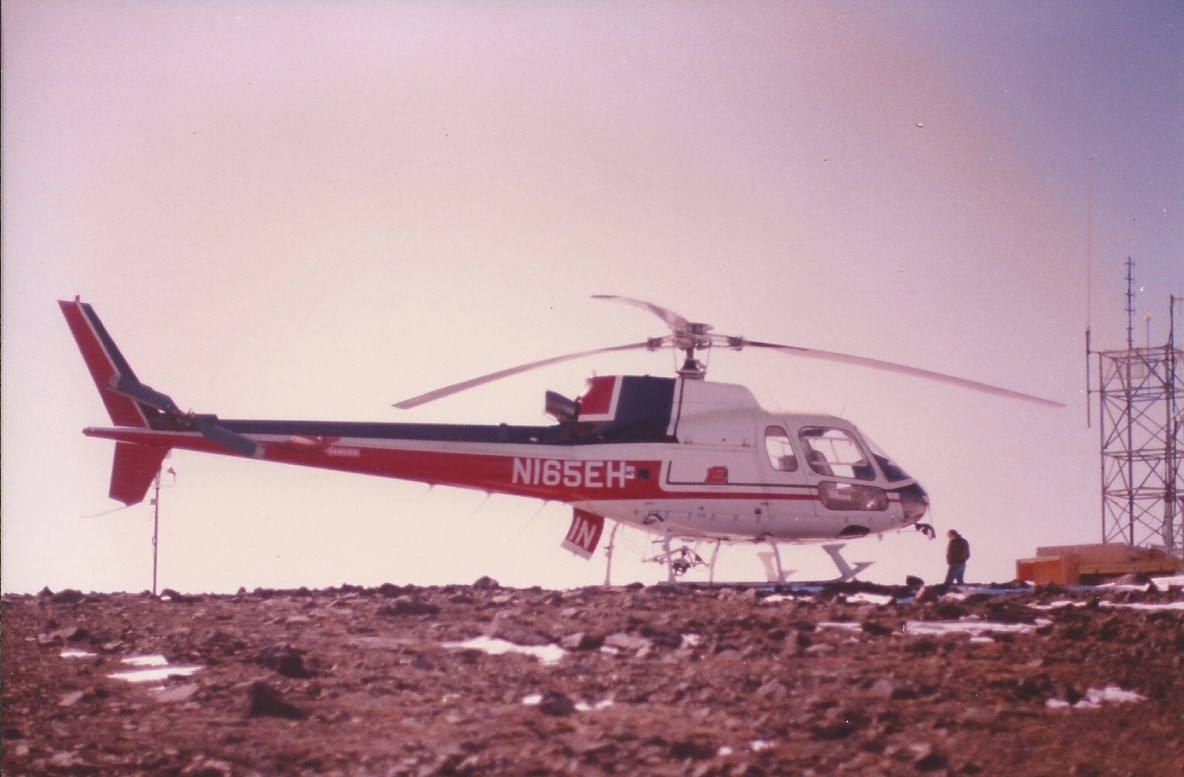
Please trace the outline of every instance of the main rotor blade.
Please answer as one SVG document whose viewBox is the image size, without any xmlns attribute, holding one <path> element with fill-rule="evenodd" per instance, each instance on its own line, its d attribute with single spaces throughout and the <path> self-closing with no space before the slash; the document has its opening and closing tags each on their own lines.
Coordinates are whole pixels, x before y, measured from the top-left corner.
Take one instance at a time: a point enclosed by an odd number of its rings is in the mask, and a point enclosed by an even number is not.
<svg viewBox="0 0 1184 777">
<path fill-rule="evenodd" d="M 750 347 L 765 348 L 792 355 L 872 368 L 940 382 L 993 395 L 1026 401 L 1049 407 L 1065 407 L 1062 403 L 996 386 L 928 370 L 871 358 L 795 346 L 745 340 L 744 345 Z"/>
<path fill-rule="evenodd" d="M 612 295 L 591 295 L 595 299 L 616 301 L 635 306 L 652 313 L 662 319 L 672 331 L 677 334 L 684 333 L 689 330 L 690 322 L 680 315 L 668 309 L 652 303 L 627 297 Z"/>
<path fill-rule="evenodd" d="M 444 387 L 396 403 L 392 406 L 401 409 L 409 409 L 488 383 L 509 377 L 535 369 L 576 359 L 606 353 L 642 349 L 654 349 L 665 343 L 665 337 L 660 339 L 590 350 L 550 358 L 498 371 Z"/>
</svg>

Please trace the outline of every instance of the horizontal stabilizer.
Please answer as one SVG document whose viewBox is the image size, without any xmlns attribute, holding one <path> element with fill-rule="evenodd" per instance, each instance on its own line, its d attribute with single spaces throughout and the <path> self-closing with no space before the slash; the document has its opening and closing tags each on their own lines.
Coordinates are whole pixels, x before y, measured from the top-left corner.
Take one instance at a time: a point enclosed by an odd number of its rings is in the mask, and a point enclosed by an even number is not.
<svg viewBox="0 0 1184 777">
<path fill-rule="evenodd" d="M 165 457 L 170 452 L 168 448 L 120 442 L 116 444 L 109 494 L 111 498 L 121 502 L 128 506 L 142 502 Z"/>
</svg>

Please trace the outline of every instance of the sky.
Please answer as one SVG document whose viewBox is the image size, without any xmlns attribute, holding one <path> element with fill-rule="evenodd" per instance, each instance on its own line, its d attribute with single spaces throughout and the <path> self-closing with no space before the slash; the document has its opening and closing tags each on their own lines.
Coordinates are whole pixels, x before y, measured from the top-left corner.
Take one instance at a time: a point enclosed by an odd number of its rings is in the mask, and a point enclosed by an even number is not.
<svg viewBox="0 0 1184 777">
<path fill-rule="evenodd" d="M 666 333 L 646 312 L 590 298 L 608 293 L 650 300 L 726 333 L 895 361 L 1063 401 L 1056 411 L 894 375 L 752 351 L 713 353 L 709 379 L 748 385 L 770 411 L 818 410 L 851 419 L 928 488 L 937 529 L 958 528 L 972 543 L 968 580 L 1009 580 L 1038 546 L 1101 541 L 1098 429 L 1086 425 L 1085 327 L 1097 348 L 1123 348 L 1126 336 L 1125 261 L 1135 260 L 1136 344 L 1166 342 L 1170 296 L 1184 293 L 1184 5 L 1173 2 L 648 2 L 500 2 L 9 0 L 2 12 L 2 452 L 0 584 L 5 592 L 51 590 L 140 591 L 151 587 L 153 510 L 149 503 L 122 510 L 107 498 L 112 444 L 80 434 L 108 419 L 54 301 L 78 296 L 94 305 L 140 378 L 186 408 L 230 418 L 542 423 L 544 390 L 577 396 L 590 374 L 671 374 L 670 354 L 615 354 L 549 367 L 406 412 L 392 402 L 507 366 Z M 559 504 L 176 451 L 159 509 L 159 586 L 190 592 L 305 586 L 468 583 L 487 574 L 505 585 L 563 587 L 604 582 L 604 548 L 587 562 L 560 549 L 571 509 Z M 891 583 L 944 576 L 944 544 L 909 531 L 849 543 L 846 558 L 876 562 L 862 578 Z M 613 583 L 664 580 L 646 534 L 622 529 L 611 568 Z M 716 579 L 764 579 L 757 546 L 723 550 Z M 785 566 L 807 580 L 835 574 L 823 551 L 810 545 L 782 547 Z"/>
</svg>

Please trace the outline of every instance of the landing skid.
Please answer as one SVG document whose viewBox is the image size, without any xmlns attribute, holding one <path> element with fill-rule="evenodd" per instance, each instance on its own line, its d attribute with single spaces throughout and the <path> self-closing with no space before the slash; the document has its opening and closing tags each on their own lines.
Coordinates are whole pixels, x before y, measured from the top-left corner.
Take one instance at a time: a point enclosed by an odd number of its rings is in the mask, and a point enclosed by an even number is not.
<svg viewBox="0 0 1184 777">
<path fill-rule="evenodd" d="M 666 531 L 660 539 L 654 540 L 655 545 L 661 544 L 661 550 L 652 556 L 642 559 L 648 563 L 661 563 L 667 567 L 667 583 L 675 583 L 689 571 L 699 567 L 707 567 L 709 571 L 709 583 L 715 583 L 714 576 L 722 540 L 715 540 L 710 561 L 705 561 L 690 545 L 672 546 L 672 533 Z M 840 554 L 846 543 L 835 543 L 822 546 L 835 565 L 839 574 L 836 578 L 825 582 L 846 582 L 854 579 L 875 562 L 862 561 L 851 564 Z M 786 570 L 783 565 L 778 544 L 770 539 L 764 539 L 771 550 L 757 553 L 765 568 L 768 583 L 783 584 L 798 570 Z M 615 524 L 606 551 L 607 558 L 605 582 L 606 587 L 611 585 L 611 566 L 616 534 L 619 524 Z"/>
<path fill-rule="evenodd" d="M 835 564 L 840 574 L 834 582 L 846 582 L 853 579 L 864 570 L 871 566 L 875 562 L 856 562 L 854 568 L 849 564 L 841 554 L 841 549 L 845 547 L 844 543 L 831 544 L 823 545 L 823 548 L 831 558 Z"/>
<path fill-rule="evenodd" d="M 798 570 L 784 570 L 778 546 L 773 540 L 766 540 L 772 551 L 757 553 L 764 566 L 768 582 L 780 584 L 786 583 L 788 577 Z"/>
</svg>

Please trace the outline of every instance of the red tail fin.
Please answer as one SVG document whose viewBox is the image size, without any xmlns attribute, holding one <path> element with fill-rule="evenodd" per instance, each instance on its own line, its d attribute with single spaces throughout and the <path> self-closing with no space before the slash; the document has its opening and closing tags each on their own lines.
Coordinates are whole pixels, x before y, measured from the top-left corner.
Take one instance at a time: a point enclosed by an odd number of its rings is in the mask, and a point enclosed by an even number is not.
<svg viewBox="0 0 1184 777">
<path fill-rule="evenodd" d="M 113 424 L 124 427 L 151 428 L 153 420 L 163 417 L 162 407 L 172 405 L 171 400 L 140 383 L 91 306 L 76 299 L 72 301 L 58 301 Z M 109 494 L 112 499 L 131 505 L 142 501 L 168 452 L 169 448 L 120 442 L 115 449 Z"/>
<path fill-rule="evenodd" d="M 130 506 L 143 500 L 169 449 L 151 446 L 145 446 L 121 442 L 116 444 L 109 494 L 111 498 Z"/>
<path fill-rule="evenodd" d="M 128 379 L 135 381 L 135 375 L 109 335 L 91 306 L 76 299 L 72 301 L 59 301 L 60 306 L 112 421 L 115 425 L 148 428 L 150 414 L 157 412 L 130 397 L 112 390 L 120 381 Z"/>
</svg>

